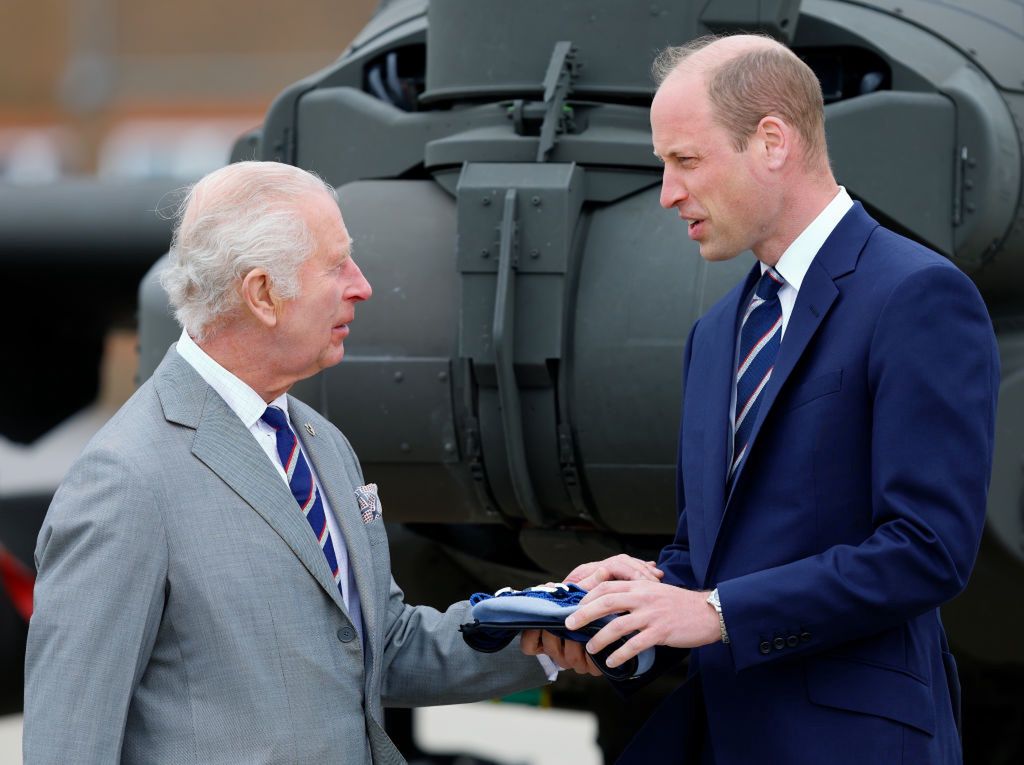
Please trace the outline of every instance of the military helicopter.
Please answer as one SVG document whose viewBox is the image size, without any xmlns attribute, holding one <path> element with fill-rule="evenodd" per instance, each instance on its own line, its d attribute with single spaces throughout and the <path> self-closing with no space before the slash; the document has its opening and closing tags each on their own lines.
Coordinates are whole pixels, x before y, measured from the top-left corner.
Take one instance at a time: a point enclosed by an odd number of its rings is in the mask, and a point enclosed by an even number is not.
<svg viewBox="0 0 1024 765">
<path fill-rule="evenodd" d="M 334 64 L 288 87 L 272 104 L 261 127 L 238 140 L 230 158 L 277 160 L 314 170 L 336 187 L 361 266 L 377 291 L 364 307 L 344 363 L 297 386 L 293 392 L 325 413 L 347 434 L 388 507 L 396 577 L 412 601 L 444 604 L 475 590 L 558 578 L 579 562 L 623 551 L 650 558 L 674 530 L 674 473 L 682 346 L 693 322 L 748 270 L 750 257 L 709 266 L 658 203 L 660 168 L 651 150 L 648 110 L 655 87 L 647 69 L 657 50 L 707 32 L 763 31 L 789 44 L 817 73 L 825 95 L 828 144 L 836 177 L 882 223 L 946 255 L 974 280 L 988 303 L 1000 346 L 1003 376 L 987 525 L 975 574 L 966 592 L 942 610 L 967 688 L 967 761 L 1018 761 L 1021 755 L 1024 610 L 1017 595 L 1024 580 L 1024 169 L 1024 36 L 1017 2 L 986 0 L 961 5 L 935 0 L 700 0 L 553 2 L 549 0 L 384 0 L 374 17 Z M 178 333 L 156 280 L 162 261 L 144 278 L 140 293 L 141 379 L 152 371 Z M 607 753 L 614 753 L 618 728 L 592 684 L 581 701 L 570 682 L 559 701 L 598 706 Z"/>
</svg>

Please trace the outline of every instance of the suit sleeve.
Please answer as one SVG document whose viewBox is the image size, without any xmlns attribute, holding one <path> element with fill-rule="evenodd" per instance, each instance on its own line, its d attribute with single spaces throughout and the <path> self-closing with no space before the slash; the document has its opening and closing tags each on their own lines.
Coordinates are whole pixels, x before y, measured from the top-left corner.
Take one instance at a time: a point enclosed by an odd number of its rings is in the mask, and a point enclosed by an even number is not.
<svg viewBox="0 0 1024 765">
<path fill-rule="evenodd" d="M 118 762 L 130 701 L 152 650 L 160 620 L 167 569 L 167 543 L 151 492 L 137 470 L 117 453 L 94 451 L 75 464 L 54 498 L 40 533 L 35 556 L 38 571 L 26 653 L 23 747 L 25 763 Z"/>
<path fill-rule="evenodd" d="M 536 657 L 522 654 L 515 640 L 502 651 L 492 654 L 477 652 L 465 644 L 458 626 L 468 621 L 469 601 L 455 603 L 442 613 L 432 607 L 407 605 L 399 586 L 392 580 L 384 642 L 382 701 L 385 706 L 402 707 L 462 703 L 487 699 L 546 684 L 548 680 Z"/>
<path fill-rule="evenodd" d="M 983 526 L 992 458 L 999 363 L 990 319 L 978 292 L 966 276 L 952 267 L 937 264 L 911 273 L 889 295 L 875 325 L 867 365 L 871 426 L 871 506 L 863 510 L 871 516 L 873 532 L 860 544 L 836 546 L 814 556 L 718 583 L 736 669 L 742 669 L 805 652 L 816 652 L 896 626 L 951 599 L 965 587 L 976 556 Z M 759 642 L 798 628 L 809 638 L 791 651 L 761 653 Z"/>
</svg>

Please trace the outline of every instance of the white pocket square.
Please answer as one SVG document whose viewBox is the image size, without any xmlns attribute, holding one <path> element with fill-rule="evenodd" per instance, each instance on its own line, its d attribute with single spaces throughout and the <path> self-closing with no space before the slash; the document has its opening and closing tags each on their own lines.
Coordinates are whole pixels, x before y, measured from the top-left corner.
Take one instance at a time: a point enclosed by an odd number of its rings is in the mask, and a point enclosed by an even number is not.
<svg viewBox="0 0 1024 765">
<path fill-rule="evenodd" d="M 382 516 L 382 510 L 380 501 L 378 495 L 378 487 L 374 482 L 354 489 L 363 523 L 368 524 Z"/>
</svg>

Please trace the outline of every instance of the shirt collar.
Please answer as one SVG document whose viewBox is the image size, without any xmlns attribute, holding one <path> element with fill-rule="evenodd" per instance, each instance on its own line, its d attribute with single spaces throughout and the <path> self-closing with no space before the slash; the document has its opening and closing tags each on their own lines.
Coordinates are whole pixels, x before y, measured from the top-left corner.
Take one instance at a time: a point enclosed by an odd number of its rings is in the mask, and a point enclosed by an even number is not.
<svg viewBox="0 0 1024 765">
<path fill-rule="evenodd" d="M 831 233 L 853 205 L 853 201 L 844 187 L 840 186 L 838 192 L 830 202 L 787 248 L 778 261 L 775 268 L 788 284 L 798 291 L 809 267 L 815 256 Z M 761 263 L 762 275 L 768 267 Z"/>
<path fill-rule="evenodd" d="M 268 406 L 252 388 L 217 362 L 198 346 L 184 329 L 176 347 L 178 353 L 220 396 L 246 427 L 251 429 L 261 417 Z M 269 404 L 281 408 L 287 417 L 288 412 L 287 394 L 283 394 Z"/>
</svg>

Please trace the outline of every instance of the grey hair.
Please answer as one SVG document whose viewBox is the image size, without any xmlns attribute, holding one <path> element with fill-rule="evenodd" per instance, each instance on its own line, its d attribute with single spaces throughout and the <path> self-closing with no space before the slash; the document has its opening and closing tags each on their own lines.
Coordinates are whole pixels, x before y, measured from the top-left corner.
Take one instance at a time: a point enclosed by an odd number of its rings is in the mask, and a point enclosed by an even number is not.
<svg viewBox="0 0 1024 765">
<path fill-rule="evenodd" d="M 283 163 L 246 161 L 232 164 L 211 173 L 183 191 L 183 198 L 176 211 L 168 265 L 159 278 L 169 297 L 176 319 L 193 338 L 205 339 L 218 319 L 234 312 L 240 303 L 236 286 L 249 271 L 259 268 L 268 272 L 274 293 L 286 300 L 296 297 L 299 291 L 298 268 L 316 251 L 317 243 L 300 208 L 303 200 L 322 192 L 337 200 L 334 188 L 312 173 Z"/>
</svg>

